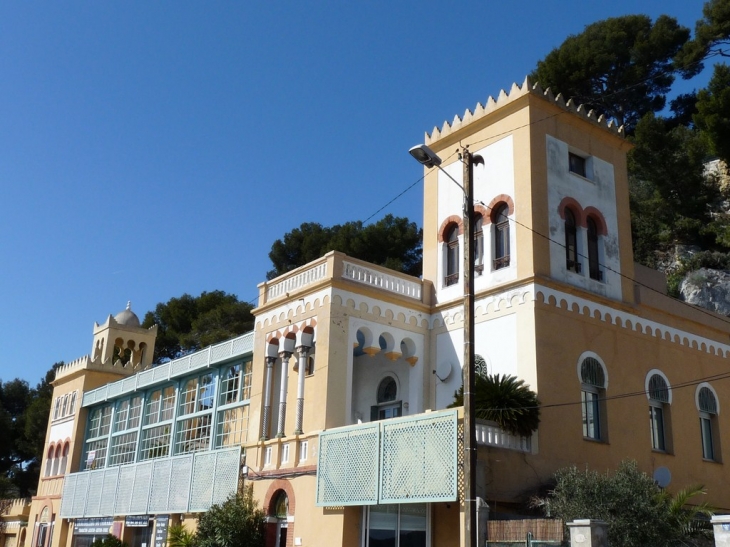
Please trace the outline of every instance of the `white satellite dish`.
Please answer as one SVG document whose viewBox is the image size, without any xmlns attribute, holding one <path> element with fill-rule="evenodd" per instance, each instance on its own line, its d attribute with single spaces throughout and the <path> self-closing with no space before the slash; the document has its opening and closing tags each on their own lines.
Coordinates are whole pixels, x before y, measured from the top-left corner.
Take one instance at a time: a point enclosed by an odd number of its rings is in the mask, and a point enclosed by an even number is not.
<svg viewBox="0 0 730 547">
<path fill-rule="evenodd" d="M 671 474 L 670 470 L 666 467 L 662 466 L 657 468 L 653 473 L 653 477 L 658 486 L 662 488 L 666 488 L 671 481 Z"/>
<path fill-rule="evenodd" d="M 453 368 L 452 364 L 448 361 L 443 361 L 438 364 L 435 372 L 437 377 L 440 381 L 444 382 L 448 379 L 452 372 Z"/>
</svg>

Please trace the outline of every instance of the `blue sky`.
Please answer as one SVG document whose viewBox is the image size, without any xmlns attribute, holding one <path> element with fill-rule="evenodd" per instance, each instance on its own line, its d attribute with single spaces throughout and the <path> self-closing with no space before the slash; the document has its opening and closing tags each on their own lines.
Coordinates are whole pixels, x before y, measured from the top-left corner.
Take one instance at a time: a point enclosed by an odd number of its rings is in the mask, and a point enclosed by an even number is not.
<svg viewBox="0 0 730 547">
<path fill-rule="evenodd" d="M 518 82 L 553 48 L 597 19 L 633 13 L 670 14 L 691 29 L 701 14 L 702 2 L 668 1 L 459 2 L 249 2 L 3 2 L 0 6 L 0 253 L 0 380 L 22 377 L 34 385 L 55 361 L 71 361 L 91 351 L 92 325 L 122 310 L 129 299 L 140 318 L 157 303 L 182 294 L 221 289 L 251 301 L 270 266 L 268 255 L 272 242 L 303 222 L 330 224 L 367 219 L 422 176 L 421 168 L 406 151 L 423 140 L 424 133 Z M 370 220 L 391 213 L 421 222 L 422 184 L 417 185 Z M 686 91 L 706 84 L 706 73 L 676 88 Z"/>
</svg>

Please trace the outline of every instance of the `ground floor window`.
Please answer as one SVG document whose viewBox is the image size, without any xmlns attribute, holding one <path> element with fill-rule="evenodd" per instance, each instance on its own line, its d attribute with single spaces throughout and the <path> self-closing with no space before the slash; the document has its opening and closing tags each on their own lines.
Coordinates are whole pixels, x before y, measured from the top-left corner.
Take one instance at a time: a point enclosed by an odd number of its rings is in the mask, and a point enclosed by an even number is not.
<svg viewBox="0 0 730 547">
<path fill-rule="evenodd" d="M 400 505 L 377 505 L 364 508 L 365 525 L 364 530 L 363 547 L 428 547 L 428 504 L 402 504 Z"/>
</svg>

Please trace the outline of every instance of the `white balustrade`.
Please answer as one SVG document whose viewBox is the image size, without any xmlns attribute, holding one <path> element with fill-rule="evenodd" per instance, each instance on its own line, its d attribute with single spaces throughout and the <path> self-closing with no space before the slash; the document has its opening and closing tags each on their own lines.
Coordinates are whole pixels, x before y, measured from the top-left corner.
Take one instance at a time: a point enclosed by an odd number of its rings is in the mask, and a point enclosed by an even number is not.
<svg viewBox="0 0 730 547">
<path fill-rule="evenodd" d="M 373 269 L 345 261 L 343 261 L 343 277 L 350 280 L 382 289 L 391 292 L 412 298 L 421 301 L 421 283 L 408 280 Z"/>
<path fill-rule="evenodd" d="M 327 275 L 327 262 L 323 262 L 313 267 L 273 284 L 268 287 L 266 296 L 267 301 L 285 295 L 290 292 L 297 290 L 322 279 Z"/>
<path fill-rule="evenodd" d="M 531 452 L 531 437 L 524 437 L 512 434 L 505 431 L 498 427 L 495 423 L 483 422 L 478 421 L 475 425 L 477 441 L 477 444 L 492 446 L 525 452 Z"/>
</svg>

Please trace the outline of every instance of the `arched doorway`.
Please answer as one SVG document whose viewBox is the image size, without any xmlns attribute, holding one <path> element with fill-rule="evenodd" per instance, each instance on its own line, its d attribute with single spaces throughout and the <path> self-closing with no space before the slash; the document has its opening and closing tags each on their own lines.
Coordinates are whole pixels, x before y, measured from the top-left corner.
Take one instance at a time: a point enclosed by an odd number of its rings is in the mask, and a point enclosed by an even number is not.
<svg viewBox="0 0 730 547">
<path fill-rule="evenodd" d="M 286 547 L 287 543 L 289 507 L 289 500 L 285 491 L 281 490 L 275 495 L 273 506 L 272 516 L 276 518 L 276 547 Z"/>
</svg>

